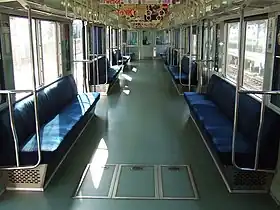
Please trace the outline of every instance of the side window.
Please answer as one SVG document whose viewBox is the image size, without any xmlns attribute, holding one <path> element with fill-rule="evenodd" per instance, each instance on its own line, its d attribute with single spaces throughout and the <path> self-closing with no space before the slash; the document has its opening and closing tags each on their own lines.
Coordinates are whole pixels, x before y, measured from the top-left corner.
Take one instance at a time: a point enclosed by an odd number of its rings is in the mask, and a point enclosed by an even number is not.
<svg viewBox="0 0 280 210">
<path fill-rule="evenodd" d="M 35 69 L 36 85 L 37 87 L 48 84 L 56 80 L 60 73 L 61 55 L 61 49 L 58 43 L 59 31 L 56 22 L 38 20 L 32 19 L 32 32 L 34 55 Z M 12 49 L 12 53 L 14 72 L 14 77 L 15 89 L 19 90 L 26 89 L 33 89 L 33 77 L 31 55 L 31 49 L 29 37 L 29 23 L 27 18 L 17 17 L 10 16 L 10 28 Z M 20 94 L 16 94 L 16 99 L 19 99 L 25 96 L 28 93 L 24 93 Z M 25 37 L 24 39 L 21 37 Z"/>
<path fill-rule="evenodd" d="M 238 69 L 238 59 L 239 39 L 239 23 L 228 23 L 226 26 L 227 34 L 226 61 L 226 77 L 231 80 L 236 81 Z"/>
<path fill-rule="evenodd" d="M 266 19 L 264 20 L 248 21 L 246 25 L 245 54 L 244 68 L 243 79 L 243 87 L 247 89 L 259 90 L 263 90 L 264 70 L 266 54 L 266 46 L 267 34 L 268 20 Z"/>
<path fill-rule="evenodd" d="M 79 60 L 83 60 L 83 39 L 82 41 L 83 34 L 82 29 L 83 31 L 83 24 L 81 20 L 74 20 L 73 23 L 73 58 L 75 61 Z M 74 62 L 74 76 L 78 89 L 78 91 L 82 92 L 83 90 L 83 64 L 80 62 Z"/>
<path fill-rule="evenodd" d="M 263 89 L 264 71 L 266 52 L 267 31 L 268 23 L 267 19 L 247 21 L 244 23 L 246 24 L 245 51 L 244 68 L 242 74 L 242 82 L 241 80 L 242 87 L 246 89 L 261 90 Z M 227 36 L 226 69 L 226 77 L 236 82 L 237 75 L 238 69 L 239 57 L 239 23 L 227 23 Z"/>
<path fill-rule="evenodd" d="M 3 67 L 2 52 L 2 46 L 0 42 L 0 89 L 3 89 L 1 90 L 5 89 L 4 73 Z M 5 102 L 5 95 L 0 94 L 0 104 Z"/>
<path fill-rule="evenodd" d="M 57 79 L 59 75 L 58 60 L 57 54 L 58 50 L 57 47 L 56 24 L 55 22 L 45 21 L 41 21 L 42 44 L 43 48 L 43 55 L 44 79 L 44 83 L 45 85 L 50 83 Z"/>
<path fill-rule="evenodd" d="M 24 18 L 16 17 L 10 17 L 10 24 L 11 36 L 13 64 L 14 70 L 14 75 L 15 89 L 21 90 L 24 89 L 32 89 L 33 87 L 32 79 L 33 75 L 32 70 L 32 64 L 30 55 L 31 51 L 29 38 L 22 39 L 22 37 L 29 37 L 29 32 L 28 19 Z M 33 38 L 34 48 L 35 48 L 36 39 L 35 36 L 35 20 L 33 20 Z M 38 70 L 38 65 L 36 65 L 36 83 L 39 87 Z M 16 94 L 16 99 L 19 99 L 27 95 L 27 93 L 22 93 L 20 94 Z M 35 60 L 36 64 L 37 64 L 37 51 L 38 50 L 34 49 L 35 56 Z"/>
</svg>

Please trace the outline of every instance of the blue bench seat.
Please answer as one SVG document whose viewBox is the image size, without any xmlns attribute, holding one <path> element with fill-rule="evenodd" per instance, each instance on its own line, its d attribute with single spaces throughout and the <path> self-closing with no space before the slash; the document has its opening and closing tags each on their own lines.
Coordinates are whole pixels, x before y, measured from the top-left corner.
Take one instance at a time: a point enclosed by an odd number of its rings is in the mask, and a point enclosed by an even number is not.
<svg viewBox="0 0 280 210">
<path fill-rule="evenodd" d="M 232 165 L 232 140 L 234 115 L 235 93 L 235 86 L 232 85 L 216 75 L 212 75 L 208 87 L 206 94 L 202 94 L 191 92 L 184 93 L 184 97 L 189 107 L 192 116 L 199 128 L 203 136 L 211 147 L 217 154 L 221 161 L 225 165 Z M 252 168 L 254 165 L 255 152 L 258 129 L 260 112 L 260 102 L 247 95 L 240 95 L 239 110 L 238 127 L 236 136 L 235 151 L 237 164 L 241 167 L 247 167 Z M 278 148 L 280 135 L 277 129 L 280 123 L 280 116 L 269 108 L 266 106 L 264 122 L 263 133 L 260 143 L 259 167 L 262 169 L 267 169 L 271 170 L 275 169 L 278 157 Z"/>
<path fill-rule="evenodd" d="M 108 60 L 105 56 L 100 56 L 94 60 L 94 68 L 96 73 L 97 71 L 97 64 L 98 66 L 98 82 L 97 80 L 97 76 L 96 74 L 96 79 L 94 83 L 94 75 L 93 68 L 91 68 L 89 79 L 89 83 L 90 85 L 99 84 L 110 84 L 116 81 L 117 79 L 118 74 L 120 73 L 123 68 L 123 65 L 114 65 L 110 66 L 110 64 Z M 107 63 L 107 73 L 106 70 L 106 61 Z"/>
<path fill-rule="evenodd" d="M 120 51 L 121 50 L 113 50 L 112 55 L 112 65 L 127 65 L 130 60 L 131 60 L 131 56 L 129 55 L 122 55 Z"/>
<path fill-rule="evenodd" d="M 42 159 L 40 164 L 48 164 L 48 174 L 51 174 L 66 153 L 75 141 L 76 138 L 92 115 L 91 110 L 93 110 L 100 98 L 100 94 L 95 92 L 89 93 L 82 93 L 78 94 L 75 82 L 73 76 L 69 75 L 59 79 L 53 83 L 38 90 L 38 113 L 40 129 L 41 145 L 41 153 Z M 35 165 L 38 159 L 35 123 L 33 94 L 15 103 L 14 108 L 14 115 L 16 130 L 18 137 L 20 165 Z M 10 122 L 8 114 L 8 108 L 4 108 L 0 113 L 0 127 L 1 125 L 0 136 L 1 149 L 0 156 L 0 165 L 4 166 L 9 165 L 15 165 L 15 155 L 13 139 L 10 126 Z"/>
<path fill-rule="evenodd" d="M 189 78 L 189 57 L 185 56 L 184 55 L 181 61 L 181 74 L 178 65 L 170 65 L 168 66 L 168 70 L 170 73 L 175 83 L 179 85 L 180 81 L 184 84 L 188 84 Z M 197 83 L 197 66 L 195 61 L 192 62 L 191 79 L 191 83 L 192 85 L 196 85 Z"/>
</svg>

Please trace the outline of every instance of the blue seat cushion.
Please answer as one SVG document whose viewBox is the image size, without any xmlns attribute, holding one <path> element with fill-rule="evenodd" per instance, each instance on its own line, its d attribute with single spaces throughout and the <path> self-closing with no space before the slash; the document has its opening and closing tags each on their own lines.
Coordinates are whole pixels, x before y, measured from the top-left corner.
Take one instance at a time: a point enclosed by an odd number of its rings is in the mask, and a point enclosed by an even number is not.
<svg viewBox="0 0 280 210">
<path fill-rule="evenodd" d="M 123 66 L 124 65 L 112 65 L 110 68 L 114 70 L 118 73 L 122 70 Z"/>
<path fill-rule="evenodd" d="M 168 69 L 170 72 L 175 71 L 175 72 L 179 70 L 177 69 L 180 68 L 176 65 L 170 65 L 169 64 Z"/>
<path fill-rule="evenodd" d="M 184 95 L 184 97 L 188 104 L 191 106 L 197 104 L 195 105 L 202 104 L 206 104 L 214 106 L 216 105 L 210 100 L 209 99 L 206 94 L 201 94 L 194 92 L 185 92 Z"/>
<path fill-rule="evenodd" d="M 236 87 L 220 77 L 216 75 L 212 75 L 207 88 L 207 92 L 204 96 L 196 93 L 185 93 L 184 96 L 190 108 L 191 112 L 201 128 L 202 132 L 213 145 L 221 157 L 223 162 L 231 165 L 232 137 L 234 116 L 235 96 L 235 91 Z M 239 99 L 239 105 L 237 126 L 236 147 L 236 159 L 241 167 L 252 167 L 254 163 L 255 151 L 259 124 L 260 110 L 260 102 L 249 95 L 241 94 Z M 274 169 L 277 163 L 278 155 L 278 151 L 280 135 L 277 129 L 280 123 L 280 116 L 268 107 L 265 107 L 264 120 L 262 134 L 260 142 L 259 167 L 263 169 Z"/>
<path fill-rule="evenodd" d="M 128 62 L 131 58 L 132 57 L 128 55 L 125 55 L 121 57 L 125 60 L 128 60 Z"/>
<path fill-rule="evenodd" d="M 209 129 L 223 126 L 224 127 L 229 127 L 232 125 L 230 121 L 222 114 L 216 106 L 202 104 L 197 104 L 193 106 L 193 109 L 199 120 L 203 122 L 205 128 L 208 129 L 209 127 Z"/>
<path fill-rule="evenodd" d="M 180 82 L 180 77 L 181 79 L 181 80 L 185 82 L 188 78 L 186 74 L 182 71 L 180 74 L 178 66 L 177 66 L 172 65 L 168 67 L 168 69 L 174 81 L 178 83 Z"/>
<path fill-rule="evenodd" d="M 55 116 L 55 118 L 45 125 L 40 129 L 41 145 L 41 151 L 49 151 L 51 152 L 56 150 L 59 146 L 67 134 L 75 125 L 88 110 L 91 106 L 95 106 L 100 97 L 98 93 L 81 93 L 83 94 L 78 94 L 71 104 L 66 107 L 62 112 Z M 21 151 L 26 152 L 32 152 L 37 151 L 36 136 L 37 135 L 33 135 L 29 141 L 21 148 Z"/>
<path fill-rule="evenodd" d="M 211 136 L 212 141 L 215 145 L 218 152 L 223 153 L 231 153 L 232 151 L 232 139 L 233 129 L 232 125 L 230 126 L 225 126 L 206 128 L 207 131 Z M 235 152 L 238 153 L 248 154 L 252 154 L 254 150 L 253 149 L 252 145 L 250 145 L 248 141 L 243 135 L 238 132 L 237 132 L 236 136 L 235 145 Z"/>
</svg>

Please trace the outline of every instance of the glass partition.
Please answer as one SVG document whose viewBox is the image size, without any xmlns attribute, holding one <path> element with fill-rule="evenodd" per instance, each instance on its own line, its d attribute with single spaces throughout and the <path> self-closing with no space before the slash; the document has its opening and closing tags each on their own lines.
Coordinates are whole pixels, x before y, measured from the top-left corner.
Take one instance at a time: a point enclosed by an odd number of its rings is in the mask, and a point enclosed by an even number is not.
<svg viewBox="0 0 280 210">
<path fill-rule="evenodd" d="M 134 46 L 138 45 L 138 32 L 136 31 L 127 31 L 127 44 L 131 46 Z"/>
</svg>

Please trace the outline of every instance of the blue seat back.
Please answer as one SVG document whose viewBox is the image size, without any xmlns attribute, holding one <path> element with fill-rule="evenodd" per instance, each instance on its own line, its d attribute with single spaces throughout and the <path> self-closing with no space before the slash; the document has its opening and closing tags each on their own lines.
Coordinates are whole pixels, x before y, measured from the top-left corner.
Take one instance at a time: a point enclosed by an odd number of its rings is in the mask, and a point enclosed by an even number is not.
<svg viewBox="0 0 280 210">
<path fill-rule="evenodd" d="M 189 60 L 190 60 L 188 56 L 183 56 L 181 62 L 182 71 L 188 75 L 189 73 Z M 194 61 L 192 61 L 191 70 L 191 75 L 192 81 L 197 80 L 197 63 Z"/>
<path fill-rule="evenodd" d="M 178 51 L 174 50 L 173 51 L 173 58 L 172 58 L 174 61 L 174 65 L 178 65 Z"/>
<path fill-rule="evenodd" d="M 122 59 L 122 55 L 120 50 L 118 49 L 116 49 L 115 52 L 118 59 L 121 60 Z"/>
<path fill-rule="evenodd" d="M 112 56 L 112 65 L 118 65 L 118 59 L 119 59 L 120 61 L 121 57 L 118 58 L 117 56 L 117 53 L 114 49 L 111 54 Z"/>
<path fill-rule="evenodd" d="M 59 79 L 53 83 L 38 90 L 38 113 L 40 127 L 48 122 L 53 118 L 73 100 L 77 94 L 77 89 L 72 74 Z M 34 99 L 33 95 L 29 95 L 14 104 L 14 118 L 16 130 L 18 138 L 19 147 L 23 146 L 27 141 L 30 137 L 34 135 L 36 131 L 35 126 Z M 0 133 L 0 145 L 4 145 L 4 148 L 9 145 L 13 145 L 13 139 L 10 125 L 9 112 L 8 107 L 5 107 L 0 113 L 0 124 L 1 128 Z"/>
<path fill-rule="evenodd" d="M 259 101 L 248 95 L 244 94 L 240 94 L 239 106 L 238 119 L 238 131 L 243 134 L 253 147 L 256 145 L 259 123 L 260 117 L 260 113 L 261 105 Z M 209 97 L 228 118 L 233 122 L 234 120 L 235 94 L 235 86 L 229 83 L 216 75 L 212 75 L 208 86 L 207 93 Z M 278 146 L 280 137 L 280 133 L 278 132 L 278 128 L 280 124 L 280 116 L 272 110 L 266 106 L 265 111 L 263 129 L 261 141 L 261 153 L 267 155 L 263 155 L 263 159 L 270 158 L 271 161 L 276 161 L 277 158 L 271 156 L 270 153 L 277 155 L 278 153 Z"/>
<path fill-rule="evenodd" d="M 108 60 L 105 56 L 100 56 L 94 60 L 94 69 L 92 64 L 90 69 L 89 76 L 89 84 L 92 85 L 97 84 L 97 75 L 99 75 L 99 83 L 102 84 L 105 82 L 106 78 L 106 63 L 107 65 L 107 70 L 109 70 L 110 66 L 110 64 Z M 95 82 L 94 84 L 94 72 L 92 71 L 95 71 Z M 97 64 L 98 66 L 98 73 L 97 70 Z M 107 73 L 108 75 L 108 72 Z"/>
</svg>

